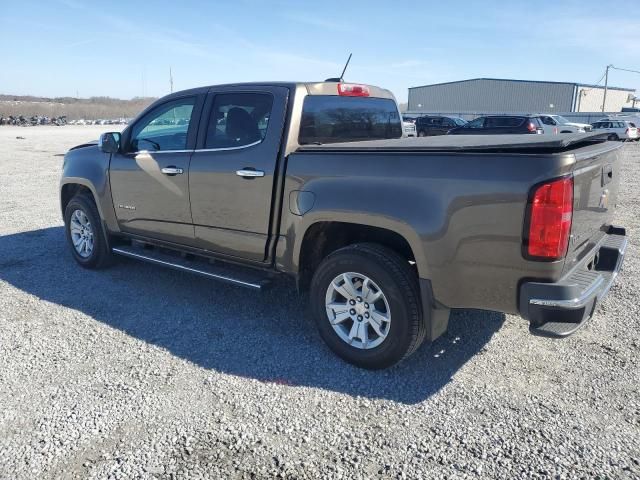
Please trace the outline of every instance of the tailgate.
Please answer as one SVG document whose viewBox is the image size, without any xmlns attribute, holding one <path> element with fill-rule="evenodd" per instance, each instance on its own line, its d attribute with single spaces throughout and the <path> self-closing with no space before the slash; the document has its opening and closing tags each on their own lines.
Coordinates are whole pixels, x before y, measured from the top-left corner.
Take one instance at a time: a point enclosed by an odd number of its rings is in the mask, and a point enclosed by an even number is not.
<svg viewBox="0 0 640 480">
<path fill-rule="evenodd" d="M 591 253 L 595 244 L 604 236 L 608 226 L 612 223 L 616 204 L 620 179 L 621 148 L 623 144 L 619 142 L 605 142 L 584 147 L 574 151 L 576 162 L 574 169 L 574 208 L 569 246 L 564 270 L 568 271 L 580 260 Z"/>
</svg>

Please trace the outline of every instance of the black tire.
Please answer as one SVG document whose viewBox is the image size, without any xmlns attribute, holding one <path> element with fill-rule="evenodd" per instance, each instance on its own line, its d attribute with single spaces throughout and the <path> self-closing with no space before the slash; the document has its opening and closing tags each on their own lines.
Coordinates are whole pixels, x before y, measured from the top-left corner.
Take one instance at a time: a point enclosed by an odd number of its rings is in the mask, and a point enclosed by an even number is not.
<svg viewBox="0 0 640 480">
<path fill-rule="evenodd" d="M 606 138 L 611 141 L 618 141 L 619 139 L 618 135 L 616 134 L 611 134 Z"/>
<path fill-rule="evenodd" d="M 65 235 L 72 254 L 77 263 L 85 268 L 92 269 L 97 269 L 109 266 L 113 261 L 113 255 L 110 250 L 106 240 L 102 222 L 94 200 L 89 196 L 81 194 L 75 196 L 70 200 L 65 209 L 64 219 L 65 225 Z M 71 216 L 77 210 L 81 210 L 88 218 L 93 231 L 93 249 L 90 255 L 86 257 L 81 256 L 75 249 L 71 236 Z"/>
<path fill-rule="evenodd" d="M 420 132 L 419 130 L 417 136 L 420 137 L 424 137 L 426 136 L 426 132 L 421 130 Z"/>
<path fill-rule="evenodd" d="M 332 253 L 324 259 L 314 274 L 310 290 L 312 311 L 321 336 L 333 352 L 346 361 L 362 368 L 371 369 L 382 369 L 392 366 L 412 354 L 423 343 L 426 333 L 426 320 L 422 311 L 417 276 L 406 260 L 392 250 L 376 244 L 363 243 L 342 248 Z M 388 333 L 380 345 L 369 349 L 356 348 L 340 338 L 330 323 L 326 310 L 325 303 L 327 291 L 332 281 L 339 275 L 348 272 L 356 272 L 368 277 L 379 286 L 387 299 L 391 315 Z"/>
</svg>

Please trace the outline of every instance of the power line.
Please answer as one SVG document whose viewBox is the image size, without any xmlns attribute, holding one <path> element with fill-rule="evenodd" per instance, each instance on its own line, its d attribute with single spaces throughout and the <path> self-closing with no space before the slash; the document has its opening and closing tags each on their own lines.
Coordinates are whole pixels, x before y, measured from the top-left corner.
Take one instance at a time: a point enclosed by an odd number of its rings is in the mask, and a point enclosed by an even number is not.
<svg viewBox="0 0 640 480">
<path fill-rule="evenodd" d="M 623 71 L 640 74 L 640 71 L 635 70 L 631 69 L 627 69 L 613 66 L 612 64 L 610 67 L 611 68 L 617 70 Z"/>
<path fill-rule="evenodd" d="M 595 84 L 589 88 L 584 88 L 580 89 L 578 96 L 578 103 L 577 108 L 579 112 L 581 106 L 582 98 L 584 95 L 586 98 L 587 93 L 595 88 L 599 88 L 600 84 L 605 77 L 607 73 L 606 70 L 605 71 L 600 78 Z"/>
<path fill-rule="evenodd" d="M 582 88 L 581 91 L 581 95 L 586 95 L 586 93 L 595 88 L 597 88 L 601 85 L 600 84 L 605 77 L 606 75 L 606 71 L 605 71 L 597 82 L 596 82 L 589 88 Z"/>
<path fill-rule="evenodd" d="M 605 75 L 605 81 L 604 96 L 602 108 L 602 112 L 604 112 L 605 111 L 606 101 L 608 86 L 608 75 L 609 69 L 613 69 L 621 71 L 623 71 L 640 74 L 640 71 L 633 70 L 631 69 L 627 69 L 616 67 L 612 64 L 608 64 L 606 68 Z"/>
<path fill-rule="evenodd" d="M 587 92 L 595 88 L 599 87 L 600 84 L 605 77 L 606 73 L 607 72 L 603 73 L 599 80 L 591 87 L 586 89 L 584 87 L 581 91 L 586 93 Z"/>
</svg>

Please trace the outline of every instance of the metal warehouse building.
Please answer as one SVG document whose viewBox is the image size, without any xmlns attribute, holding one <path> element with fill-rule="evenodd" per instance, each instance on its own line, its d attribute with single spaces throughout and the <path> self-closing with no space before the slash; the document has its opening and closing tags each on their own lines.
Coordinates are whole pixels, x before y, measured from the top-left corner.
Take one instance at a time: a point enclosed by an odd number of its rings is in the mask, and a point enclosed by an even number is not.
<svg viewBox="0 0 640 480">
<path fill-rule="evenodd" d="M 603 86 L 574 83 L 481 78 L 408 88 L 408 112 L 454 112 L 509 113 L 597 112 L 602 110 L 605 90 Z M 622 108 L 635 106 L 635 90 L 627 88 L 607 87 L 605 112 L 620 112 Z"/>
</svg>

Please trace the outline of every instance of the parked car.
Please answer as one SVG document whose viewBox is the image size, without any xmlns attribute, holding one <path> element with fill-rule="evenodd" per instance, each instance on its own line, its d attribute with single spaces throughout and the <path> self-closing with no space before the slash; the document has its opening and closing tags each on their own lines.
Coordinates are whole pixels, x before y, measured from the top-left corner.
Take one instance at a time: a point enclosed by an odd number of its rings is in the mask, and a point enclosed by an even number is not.
<svg viewBox="0 0 640 480">
<path fill-rule="evenodd" d="M 440 116 L 424 116 L 416 119 L 416 128 L 418 136 L 422 137 L 427 136 L 445 135 L 450 129 L 464 125 L 468 122 L 458 117 Z"/>
<path fill-rule="evenodd" d="M 408 137 L 415 137 L 417 136 L 416 131 L 416 126 L 414 123 L 405 121 L 403 119 L 403 136 Z"/>
<path fill-rule="evenodd" d="M 620 140 L 625 141 L 638 139 L 638 129 L 634 123 L 626 120 L 618 120 L 608 119 L 604 118 L 592 124 L 594 132 L 603 133 L 608 133 L 608 139 L 614 141 Z"/>
<path fill-rule="evenodd" d="M 60 199 L 69 251 L 79 266 L 92 269 L 106 266 L 118 255 L 260 291 L 277 275 L 293 276 L 300 291 L 308 291 L 311 311 L 323 340 L 341 358 L 365 368 L 386 368 L 413 353 L 425 339 L 432 341 L 447 330 L 450 308 L 473 308 L 521 314 L 535 334 L 562 337 L 577 331 L 590 317 L 620 270 L 627 242 L 625 229 L 611 225 L 617 200 L 621 145 L 589 134 L 560 137 L 522 135 L 469 137 L 442 136 L 426 140 L 402 138 L 402 120 L 391 92 L 374 86 L 327 82 L 307 84 L 282 82 L 211 86 L 174 93 L 153 103 L 121 132 L 104 133 L 96 143 L 76 146 L 65 155 L 60 186 Z M 164 125 L 159 120 L 177 117 L 189 119 L 186 125 Z M 105 298 L 105 309 L 111 303 L 135 301 L 136 291 L 128 298 Z M 156 291 L 160 303 L 173 296 L 171 291 Z"/>
<path fill-rule="evenodd" d="M 545 134 L 581 133 L 592 131 L 592 125 L 574 122 L 571 122 L 564 117 L 552 114 L 541 114 L 539 115 L 543 128 Z"/>
<path fill-rule="evenodd" d="M 632 113 L 611 114 L 606 117 L 599 120 L 599 121 L 610 120 L 617 120 L 628 121 L 634 124 L 638 128 L 640 128 L 640 114 L 638 114 L 631 112 Z"/>
<path fill-rule="evenodd" d="M 481 116 L 469 122 L 462 126 L 454 128 L 448 131 L 448 134 L 455 135 L 483 135 L 506 134 L 543 134 L 542 122 L 538 116 L 530 115 L 526 116 L 512 115 L 494 115 L 492 116 Z"/>
</svg>

